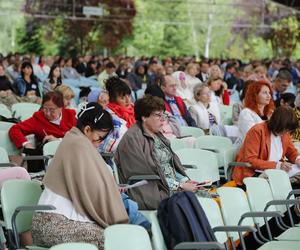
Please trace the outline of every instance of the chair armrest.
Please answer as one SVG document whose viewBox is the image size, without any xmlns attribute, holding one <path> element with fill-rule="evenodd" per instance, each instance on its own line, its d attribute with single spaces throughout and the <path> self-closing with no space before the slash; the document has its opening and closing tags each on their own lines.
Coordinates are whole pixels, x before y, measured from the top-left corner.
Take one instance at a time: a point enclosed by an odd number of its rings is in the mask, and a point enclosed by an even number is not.
<svg viewBox="0 0 300 250">
<path fill-rule="evenodd" d="M 231 179 L 232 171 L 233 167 L 237 167 L 235 166 L 250 168 L 252 165 L 250 163 L 246 162 L 230 162 L 229 164 L 228 162 L 227 175 L 228 181 L 232 180 Z"/>
<path fill-rule="evenodd" d="M 256 228 L 255 228 L 251 226 L 245 226 L 241 225 L 239 226 L 218 226 L 213 228 L 213 231 L 216 232 L 255 232 L 257 231 Z"/>
<path fill-rule="evenodd" d="M 295 205 L 300 204 L 300 200 L 296 199 L 288 199 L 286 200 L 274 200 L 270 201 L 266 204 L 265 211 L 269 206 L 276 205 Z"/>
<path fill-rule="evenodd" d="M 105 153 L 103 152 L 99 154 L 103 157 L 108 157 L 112 158 L 114 155 L 115 154 L 111 152 L 109 153 Z"/>
<path fill-rule="evenodd" d="M 38 155 L 34 155 L 32 156 L 25 156 L 22 158 L 22 162 L 24 162 L 30 160 L 41 160 L 48 159 L 52 158 L 50 156 Z"/>
<path fill-rule="evenodd" d="M 174 248 L 174 250 L 184 250 L 191 249 L 189 250 L 198 249 L 216 249 L 221 250 L 225 249 L 225 246 L 222 244 L 218 242 L 184 242 L 177 244 Z"/>
<path fill-rule="evenodd" d="M 233 167 L 237 166 L 244 167 L 248 167 L 248 168 L 253 166 L 249 163 L 247 162 L 231 162 L 227 164 L 229 165 L 227 166 Z"/>
<path fill-rule="evenodd" d="M 288 200 L 291 196 L 297 194 L 295 195 L 300 195 L 300 189 L 295 189 L 291 191 L 290 191 L 287 197 Z"/>
<path fill-rule="evenodd" d="M 19 237 L 18 234 L 16 224 L 16 219 L 19 212 L 24 211 L 29 211 L 44 210 L 42 211 L 49 210 L 55 210 L 56 208 L 52 205 L 34 205 L 30 206 L 20 206 L 16 208 L 13 214 L 11 219 L 12 229 L 14 237 L 16 244 L 17 249 L 21 248 L 20 247 Z"/>
<path fill-rule="evenodd" d="M 183 167 L 189 169 L 197 169 L 197 166 L 195 165 L 186 164 L 182 164 Z"/>
<path fill-rule="evenodd" d="M 17 165 L 13 163 L 0 163 L 0 167 L 13 167 Z"/>
<path fill-rule="evenodd" d="M 218 149 L 214 149 L 210 148 L 200 147 L 200 149 L 210 151 L 214 153 L 220 153 L 220 150 Z"/>
<path fill-rule="evenodd" d="M 245 218 L 256 218 L 263 217 L 261 218 L 276 217 L 282 217 L 282 214 L 280 212 L 276 211 L 263 211 L 261 212 L 248 212 L 243 214 L 240 219 L 238 225 L 240 225 Z"/>
<path fill-rule="evenodd" d="M 159 180 L 160 180 L 160 177 L 157 175 L 134 175 L 128 178 L 128 183 L 135 181 L 146 180 L 154 181 Z"/>
</svg>

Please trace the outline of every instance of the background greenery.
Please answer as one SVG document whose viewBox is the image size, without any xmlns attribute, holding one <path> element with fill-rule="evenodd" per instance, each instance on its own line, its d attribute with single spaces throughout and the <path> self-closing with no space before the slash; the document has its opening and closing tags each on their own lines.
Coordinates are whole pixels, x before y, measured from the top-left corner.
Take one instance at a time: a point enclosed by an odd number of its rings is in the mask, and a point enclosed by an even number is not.
<svg viewBox="0 0 300 250">
<path fill-rule="evenodd" d="M 270 1 L 254 0 L 250 1 L 242 0 L 216 0 L 212 1 L 202 0 L 128 0 L 126 6 L 126 1 L 101 1 L 105 11 L 105 18 L 95 18 L 91 21 L 77 20 L 71 20 L 66 17 L 71 15 L 69 7 L 54 8 L 54 2 L 66 3 L 64 6 L 70 6 L 72 1 L 64 0 L 58 1 L 0 0 L 0 7 L 2 11 L 0 18 L 0 52 L 5 54 L 11 51 L 18 51 L 22 53 L 32 53 L 50 55 L 58 55 L 100 54 L 104 53 L 113 54 L 124 54 L 136 56 L 150 55 L 168 56 L 193 55 L 200 57 L 205 55 L 205 49 L 209 37 L 209 57 L 219 57 L 223 58 L 232 57 L 246 60 L 256 58 L 287 57 L 300 58 L 300 43 L 299 14 L 292 10 L 275 4 Z M 33 13 L 46 13 L 55 17 L 49 19 L 33 17 Z M 99 1 L 75 1 L 81 6 L 90 4 L 96 6 Z"/>
</svg>

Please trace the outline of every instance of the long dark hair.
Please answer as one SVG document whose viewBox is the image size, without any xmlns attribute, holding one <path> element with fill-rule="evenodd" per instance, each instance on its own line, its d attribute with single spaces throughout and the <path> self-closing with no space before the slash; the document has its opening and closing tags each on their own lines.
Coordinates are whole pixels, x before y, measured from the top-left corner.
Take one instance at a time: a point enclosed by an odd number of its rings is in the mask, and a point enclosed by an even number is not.
<svg viewBox="0 0 300 250">
<path fill-rule="evenodd" d="M 21 74 L 22 80 L 23 78 L 25 81 L 24 74 L 23 70 L 26 68 L 29 67 L 32 69 L 32 72 L 30 76 L 31 83 L 38 83 L 38 79 L 37 78 L 34 74 L 33 68 L 32 64 L 28 61 L 24 61 L 21 65 Z"/>
<path fill-rule="evenodd" d="M 51 67 L 48 77 L 50 84 L 51 84 L 55 83 L 53 77 L 53 73 L 56 68 L 59 68 L 60 70 L 60 67 L 58 63 L 54 63 Z M 62 84 L 61 75 L 57 78 L 57 85 L 61 85 Z"/>
</svg>

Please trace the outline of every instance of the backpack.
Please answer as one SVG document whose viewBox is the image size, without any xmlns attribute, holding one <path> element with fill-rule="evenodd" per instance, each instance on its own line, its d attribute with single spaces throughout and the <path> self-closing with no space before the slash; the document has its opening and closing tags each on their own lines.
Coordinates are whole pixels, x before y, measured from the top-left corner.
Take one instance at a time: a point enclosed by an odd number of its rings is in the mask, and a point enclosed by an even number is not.
<svg viewBox="0 0 300 250">
<path fill-rule="evenodd" d="M 194 193 L 190 192 L 179 192 L 170 197 L 163 200 L 160 204 L 157 213 L 158 218 L 161 230 L 166 244 L 168 249 L 172 249 L 178 244 L 182 242 L 199 242 L 216 241 L 215 235 L 201 206 Z"/>
</svg>

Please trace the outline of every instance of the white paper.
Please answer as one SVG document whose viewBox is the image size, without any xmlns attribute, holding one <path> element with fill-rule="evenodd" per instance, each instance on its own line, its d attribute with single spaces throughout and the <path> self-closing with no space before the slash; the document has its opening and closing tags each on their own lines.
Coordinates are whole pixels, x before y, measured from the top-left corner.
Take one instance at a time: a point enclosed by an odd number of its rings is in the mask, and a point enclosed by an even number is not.
<svg viewBox="0 0 300 250">
<path fill-rule="evenodd" d="M 124 185 L 120 185 L 118 186 L 127 190 L 131 188 L 133 188 L 141 186 L 148 184 L 148 181 L 146 180 L 142 180 L 140 181 L 139 181 L 133 184 L 129 185 L 126 185 L 122 186 Z"/>
<path fill-rule="evenodd" d="M 288 172 L 288 176 L 291 177 L 292 177 L 297 174 L 300 173 L 300 169 L 296 164 L 292 164 L 291 167 L 290 171 Z"/>
</svg>

